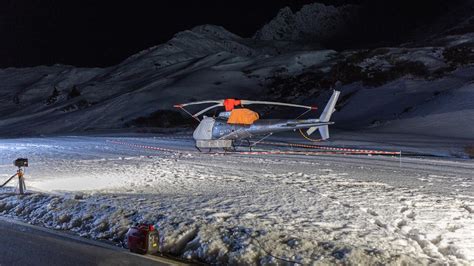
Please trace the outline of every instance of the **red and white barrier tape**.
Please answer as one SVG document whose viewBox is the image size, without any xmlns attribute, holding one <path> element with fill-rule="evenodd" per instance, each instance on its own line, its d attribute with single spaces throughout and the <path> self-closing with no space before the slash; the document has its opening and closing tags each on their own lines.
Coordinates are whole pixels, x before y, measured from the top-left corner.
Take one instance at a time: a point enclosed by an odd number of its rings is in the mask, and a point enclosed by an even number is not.
<svg viewBox="0 0 474 266">
<path fill-rule="evenodd" d="M 318 152 L 312 151 L 282 151 L 278 150 L 268 151 L 258 151 L 238 152 L 240 151 L 232 152 L 223 152 L 203 153 L 195 151 L 188 151 L 178 150 L 146 145 L 137 144 L 114 140 L 108 140 L 106 141 L 113 144 L 122 145 L 138 148 L 160 151 L 174 153 L 181 153 L 208 154 L 214 154 L 218 155 L 220 154 L 251 155 L 275 155 L 279 154 L 288 155 L 320 155 L 343 154 L 359 154 L 390 155 L 400 155 L 400 152 L 393 152 L 375 151 L 365 150 L 347 149 L 343 149 L 327 151 Z"/>
<path fill-rule="evenodd" d="M 395 155 L 400 155 L 400 152 L 385 151 L 375 150 L 360 149 L 346 148 L 332 147 L 316 145 L 312 145 L 295 143 L 290 143 L 268 142 L 260 142 L 260 144 L 282 146 L 299 147 L 304 148 L 319 149 L 324 150 L 337 151 L 350 152 L 369 154 L 374 154 Z"/>
<path fill-rule="evenodd" d="M 108 140 L 106 141 L 113 144 L 122 145 L 123 145 L 131 147 L 146 149 L 161 151 L 168 152 L 177 153 L 175 152 L 184 153 L 184 151 L 182 151 L 170 149 L 158 147 L 146 145 L 136 144 L 125 142 L 113 140 Z"/>
<path fill-rule="evenodd" d="M 401 152 L 374 150 L 365 149 L 347 148 L 333 147 L 317 145 L 307 144 L 295 143 L 277 142 L 273 142 L 263 141 L 258 144 L 268 145 L 281 146 L 296 147 L 314 149 L 343 152 L 354 153 L 358 154 L 360 153 L 364 154 L 385 155 L 400 155 Z M 190 137 L 179 136 L 175 137 L 153 137 L 156 139 L 165 139 L 174 140 L 179 139 L 194 140 Z"/>
</svg>

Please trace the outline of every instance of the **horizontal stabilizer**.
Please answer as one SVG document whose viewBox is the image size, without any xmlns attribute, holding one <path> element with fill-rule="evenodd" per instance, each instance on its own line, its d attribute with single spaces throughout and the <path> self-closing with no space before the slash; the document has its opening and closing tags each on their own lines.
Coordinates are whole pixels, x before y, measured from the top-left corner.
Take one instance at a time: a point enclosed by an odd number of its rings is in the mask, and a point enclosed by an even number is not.
<svg viewBox="0 0 474 266">
<path fill-rule="evenodd" d="M 318 128 L 319 127 L 312 127 L 307 130 L 307 135 L 310 135 L 314 133 Z"/>
</svg>

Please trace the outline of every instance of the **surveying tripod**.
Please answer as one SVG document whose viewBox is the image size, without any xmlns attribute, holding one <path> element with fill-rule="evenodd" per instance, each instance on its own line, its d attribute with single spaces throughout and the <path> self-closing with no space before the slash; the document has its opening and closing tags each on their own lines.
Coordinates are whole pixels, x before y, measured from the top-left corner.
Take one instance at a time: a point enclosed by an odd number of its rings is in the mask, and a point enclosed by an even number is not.
<svg viewBox="0 0 474 266">
<path fill-rule="evenodd" d="M 24 194 L 26 187 L 24 179 L 24 171 L 22 167 L 18 166 L 18 168 L 17 173 L 10 177 L 6 182 L 1 185 L 0 184 L 0 188 L 3 187 L 9 183 L 13 178 L 18 177 L 19 183 L 19 190 L 20 194 Z"/>
</svg>

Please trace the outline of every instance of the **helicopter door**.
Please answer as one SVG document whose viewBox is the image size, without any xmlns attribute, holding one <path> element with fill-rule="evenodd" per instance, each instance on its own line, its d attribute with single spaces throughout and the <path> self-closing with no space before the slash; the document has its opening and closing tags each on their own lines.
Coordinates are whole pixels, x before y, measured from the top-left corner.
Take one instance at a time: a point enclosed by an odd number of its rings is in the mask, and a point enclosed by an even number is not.
<svg viewBox="0 0 474 266">
<path fill-rule="evenodd" d="M 195 130 L 193 134 L 193 138 L 196 140 L 211 140 L 212 138 L 212 131 L 216 120 L 210 117 L 204 117 L 198 126 Z"/>
</svg>

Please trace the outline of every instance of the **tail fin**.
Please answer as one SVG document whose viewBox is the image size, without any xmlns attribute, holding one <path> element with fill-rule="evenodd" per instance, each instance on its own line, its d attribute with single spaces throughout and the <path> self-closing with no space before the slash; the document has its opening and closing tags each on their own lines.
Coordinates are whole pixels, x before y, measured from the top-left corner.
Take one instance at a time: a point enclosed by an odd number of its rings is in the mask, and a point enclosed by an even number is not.
<svg viewBox="0 0 474 266">
<path fill-rule="evenodd" d="M 321 115 L 319 119 L 320 122 L 329 122 L 332 115 L 335 110 L 335 106 L 337 102 L 338 98 L 340 94 L 340 91 L 338 91 L 334 90 L 334 91 L 326 106 Z M 326 125 L 324 126 L 314 127 L 310 128 L 307 130 L 307 134 L 310 135 L 315 132 L 318 128 L 319 129 L 322 139 L 324 140 L 329 138 L 329 133 L 328 126 Z"/>
<path fill-rule="evenodd" d="M 329 138 L 329 130 L 327 125 L 323 126 L 322 126 L 318 128 L 322 139 L 325 140 Z"/>
<path fill-rule="evenodd" d="M 340 91 L 334 91 L 325 108 L 319 119 L 321 123 L 322 122 L 329 122 L 331 117 L 331 116 L 335 110 L 335 106 L 337 102 L 338 98 L 340 94 Z"/>
</svg>

